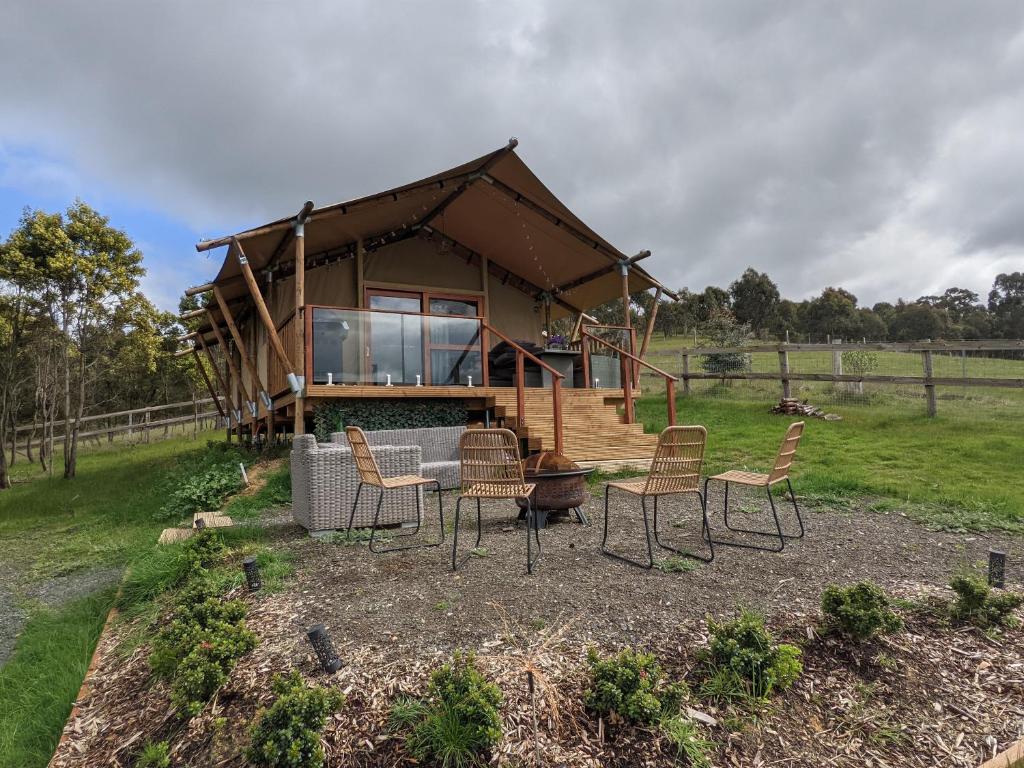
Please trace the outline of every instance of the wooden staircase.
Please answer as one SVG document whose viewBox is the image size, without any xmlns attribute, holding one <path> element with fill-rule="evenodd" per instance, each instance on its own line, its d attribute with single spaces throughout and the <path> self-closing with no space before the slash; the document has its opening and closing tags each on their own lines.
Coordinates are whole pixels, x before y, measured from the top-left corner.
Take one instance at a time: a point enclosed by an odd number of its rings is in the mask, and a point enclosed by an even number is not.
<svg viewBox="0 0 1024 768">
<path fill-rule="evenodd" d="M 644 433 L 642 423 L 627 424 L 617 408 L 622 402 L 621 390 L 563 388 L 562 393 L 562 405 L 564 452 L 570 459 L 579 462 L 613 461 L 635 459 L 649 459 L 653 457 L 658 435 Z M 527 441 L 531 450 L 555 450 L 552 419 L 552 392 L 550 388 L 525 388 L 525 426 L 521 426 L 516 411 L 516 388 L 508 388 L 508 392 L 492 389 L 495 415 L 501 425 L 507 426 Z"/>
</svg>

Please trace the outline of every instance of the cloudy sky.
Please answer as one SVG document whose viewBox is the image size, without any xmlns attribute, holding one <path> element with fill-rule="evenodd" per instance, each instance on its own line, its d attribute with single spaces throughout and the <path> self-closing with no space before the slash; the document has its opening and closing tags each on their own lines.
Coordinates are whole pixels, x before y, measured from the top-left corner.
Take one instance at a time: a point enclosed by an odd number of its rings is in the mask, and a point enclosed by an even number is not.
<svg viewBox="0 0 1024 768">
<path fill-rule="evenodd" d="M 926 294 L 957 284 L 986 294 L 996 273 L 1024 269 L 1024 3 L 971 1 L 615 2 L 560 0 L 547 2 L 219 1 L 58 3 L 16 0 L 5 4 L 0 40 L 0 236 L 13 228 L 24 205 L 56 209 L 81 196 L 130 232 L 146 254 L 148 294 L 169 309 L 185 287 L 213 277 L 219 259 L 195 254 L 194 242 L 295 212 L 307 198 L 325 204 L 392 187 L 475 157 L 519 137 L 519 153 L 548 186 L 598 231 L 627 252 L 651 248 L 648 268 L 673 287 L 727 284 L 748 266 L 768 271 L 788 297 L 805 298 L 829 284 L 850 288 L 864 303 Z"/>
</svg>

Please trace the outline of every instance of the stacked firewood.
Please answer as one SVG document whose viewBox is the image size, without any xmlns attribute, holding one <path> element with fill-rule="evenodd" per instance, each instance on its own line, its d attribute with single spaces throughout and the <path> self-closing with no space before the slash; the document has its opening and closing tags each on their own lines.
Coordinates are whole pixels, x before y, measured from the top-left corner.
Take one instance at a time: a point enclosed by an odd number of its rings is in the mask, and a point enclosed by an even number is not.
<svg viewBox="0 0 1024 768">
<path fill-rule="evenodd" d="M 827 413 L 821 409 L 806 402 L 801 402 L 795 398 L 782 398 L 778 404 L 771 409 L 772 414 L 780 414 L 818 418 L 831 421 L 841 419 L 840 415 Z"/>
</svg>

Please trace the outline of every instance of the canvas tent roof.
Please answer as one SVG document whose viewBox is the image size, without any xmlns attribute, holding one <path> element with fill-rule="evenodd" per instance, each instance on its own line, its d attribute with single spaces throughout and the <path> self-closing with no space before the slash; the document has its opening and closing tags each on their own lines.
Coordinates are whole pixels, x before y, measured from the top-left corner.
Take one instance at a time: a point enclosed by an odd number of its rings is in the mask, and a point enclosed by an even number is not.
<svg viewBox="0 0 1024 768">
<path fill-rule="evenodd" d="M 515 153 L 515 139 L 506 147 L 430 177 L 381 193 L 309 211 L 304 231 L 307 264 L 321 256 L 341 251 L 361 239 L 368 245 L 381 238 L 395 238 L 427 227 L 486 257 L 494 264 L 583 311 L 622 295 L 617 262 L 628 257 L 596 233 L 559 201 Z M 238 241 L 252 269 L 257 272 L 276 265 L 288 266 L 292 256 L 291 243 L 294 215 L 235 235 L 198 244 L 196 249 L 205 250 Z M 214 281 L 228 300 L 247 294 L 237 259 L 230 248 Z M 661 285 L 637 264 L 630 268 L 629 285 L 631 293 Z"/>
</svg>

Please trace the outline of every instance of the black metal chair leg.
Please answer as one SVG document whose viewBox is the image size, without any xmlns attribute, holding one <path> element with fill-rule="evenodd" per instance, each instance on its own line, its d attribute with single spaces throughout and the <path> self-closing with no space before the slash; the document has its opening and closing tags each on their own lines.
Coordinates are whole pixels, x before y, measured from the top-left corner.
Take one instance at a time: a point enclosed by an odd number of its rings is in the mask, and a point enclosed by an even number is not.
<svg viewBox="0 0 1024 768">
<path fill-rule="evenodd" d="M 541 554 L 541 546 L 539 536 L 539 531 L 536 524 L 535 513 L 529 498 L 524 497 L 527 505 L 526 514 L 527 530 L 526 528 L 527 551 L 527 573 L 532 575 L 533 567 L 540 558 Z M 537 556 L 534 558 L 531 553 L 531 545 L 530 534 L 532 528 L 537 547 Z"/>
<path fill-rule="evenodd" d="M 605 497 L 605 509 L 604 532 L 601 548 L 602 553 L 608 556 L 626 563 L 648 570 L 653 567 L 653 552 L 651 541 L 650 529 L 645 501 L 641 496 L 641 505 L 643 516 L 648 555 L 648 561 L 646 564 L 641 561 L 635 560 L 616 553 L 607 548 L 606 544 L 608 531 L 609 505 L 609 486 L 606 486 Z"/>
<path fill-rule="evenodd" d="M 654 495 L 654 510 L 653 527 L 655 543 L 660 547 L 684 557 L 688 557 L 706 563 L 710 563 L 714 557 L 713 544 L 709 544 L 710 555 L 706 557 L 665 544 L 660 539 L 658 525 L 658 496 Z M 699 491 L 695 492 L 701 501 L 702 514 L 703 518 L 702 527 L 702 540 L 706 526 L 706 507 L 704 500 Z"/>
<path fill-rule="evenodd" d="M 440 487 L 438 482 L 439 508 L 441 530 L 439 540 L 435 542 L 429 542 L 382 548 L 378 549 L 374 547 L 375 541 L 375 536 L 385 489 L 381 489 L 377 510 L 371 532 L 369 547 L 370 551 L 376 554 L 381 554 L 412 549 L 440 547 L 444 542 L 444 525 L 443 506 L 440 496 Z M 422 525 L 422 509 L 420 497 L 420 487 L 415 487 L 417 504 L 417 523 L 415 528 L 410 532 L 399 534 L 395 534 L 394 538 L 412 536 L 419 532 Z"/>
<path fill-rule="evenodd" d="M 477 537 L 475 547 L 478 549 L 481 543 L 482 535 L 481 501 L 479 497 L 476 499 L 477 515 Z"/>
<path fill-rule="evenodd" d="M 346 537 L 350 537 L 356 511 L 358 504 L 361 491 L 363 486 L 361 481 L 357 486 L 357 490 L 351 512 L 350 517 L 346 531 Z"/>
<path fill-rule="evenodd" d="M 585 526 L 589 526 L 590 522 L 586 514 L 581 507 L 574 507 L 573 510 L 575 514 L 576 518 L 578 522 Z"/>
<path fill-rule="evenodd" d="M 800 510 L 796 500 L 795 493 L 788 477 L 786 479 L 786 483 L 795 512 L 799 527 L 799 534 L 788 537 L 794 539 L 802 539 L 805 534 L 805 529 Z"/>
<path fill-rule="evenodd" d="M 780 534 L 773 530 L 767 530 L 749 529 L 731 526 L 729 522 L 727 500 L 729 495 L 726 495 L 726 506 L 724 518 L 726 526 L 730 531 L 755 535 L 775 537 Z M 804 525 L 792 489 L 792 487 L 787 477 L 787 483 L 796 513 L 797 519 L 799 526 L 799 533 L 793 534 L 782 532 L 783 539 L 791 540 L 795 540 L 803 538 L 804 534 Z M 769 499 L 774 511 L 773 498 L 771 492 L 771 487 L 766 488 Z"/>
<path fill-rule="evenodd" d="M 758 535 L 768 535 L 779 538 L 780 545 L 776 547 L 761 546 L 742 542 L 722 540 L 714 540 L 710 533 L 710 526 L 708 530 L 708 540 L 711 544 L 771 552 L 781 552 L 784 548 L 786 538 L 782 531 L 777 512 L 768 487 L 768 496 L 773 516 L 776 523 L 777 532 L 750 531 L 743 529 L 733 528 L 726 523 L 729 530 L 737 532 L 750 533 Z M 728 484 L 726 484 L 726 501 L 728 496 Z M 724 512 L 727 519 L 728 510 L 727 505 Z M 705 494 L 707 491 L 707 480 L 705 486 Z M 705 505 L 707 502 L 707 496 L 705 496 Z"/>
<path fill-rule="evenodd" d="M 453 536 L 452 561 L 452 567 L 453 571 L 457 571 L 458 566 L 457 557 L 458 538 L 461 504 L 463 497 L 459 496 L 456 501 Z"/>
</svg>

